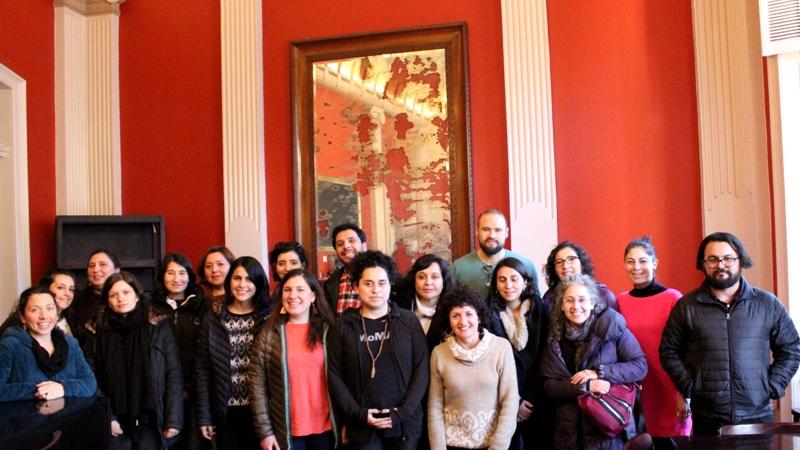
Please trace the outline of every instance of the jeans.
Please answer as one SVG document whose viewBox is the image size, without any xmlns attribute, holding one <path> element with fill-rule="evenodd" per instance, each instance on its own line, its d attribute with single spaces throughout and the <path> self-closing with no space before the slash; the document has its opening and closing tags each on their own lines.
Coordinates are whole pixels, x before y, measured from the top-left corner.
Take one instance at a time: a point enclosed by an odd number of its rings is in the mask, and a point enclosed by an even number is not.
<svg viewBox="0 0 800 450">
<path fill-rule="evenodd" d="M 335 446 L 334 435 L 332 431 L 328 431 L 323 433 L 297 437 L 293 436 L 291 438 L 292 446 L 294 450 L 333 450 Z"/>
</svg>

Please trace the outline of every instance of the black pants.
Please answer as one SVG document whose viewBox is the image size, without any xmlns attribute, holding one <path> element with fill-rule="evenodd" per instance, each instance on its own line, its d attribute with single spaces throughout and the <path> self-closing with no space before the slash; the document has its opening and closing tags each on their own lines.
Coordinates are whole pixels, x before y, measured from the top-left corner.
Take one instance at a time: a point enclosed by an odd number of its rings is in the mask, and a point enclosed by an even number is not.
<svg viewBox="0 0 800 450">
<path fill-rule="evenodd" d="M 259 442 L 254 431 L 251 410 L 249 406 L 234 406 L 228 408 L 228 411 L 225 426 L 216 426 L 215 442 L 218 450 L 255 450 L 260 449 Z"/>
<path fill-rule="evenodd" d="M 352 450 L 417 450 L 417 440 L 406 440 L 400 437 L 394 438 L 388 438 L 382 437 L 377 433 L 372 433 L 371 439 L 364 443 L 355 443 L 351 442 L 348 447 Z"/>
</svg>

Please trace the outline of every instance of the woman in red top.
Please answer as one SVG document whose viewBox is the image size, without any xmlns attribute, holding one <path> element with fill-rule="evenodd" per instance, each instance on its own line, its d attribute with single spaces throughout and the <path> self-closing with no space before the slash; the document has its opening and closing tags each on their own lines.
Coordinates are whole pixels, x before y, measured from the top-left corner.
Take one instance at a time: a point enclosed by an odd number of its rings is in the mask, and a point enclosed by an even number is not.
<svg viewBox="0 0 800 450">
<path fill-rule="evenodd" d="M 249 367 L 250 399 L 256 433 L 262 450 L 333 450 L 336 441 L 335 426 L 327 384 L 326 368 L 327 364 L 326 335 L 333 322 L 333 317 L 324 298 L 323 291 L 314 275 L 302 269 L 294 269 L 285 274 L 277 288 L 281 301 L 282 308 L 274 310 L 266 325 L 259 333 L 255 341 Z"/>
<path fill-rule="evenodd" d="M 624 257 L 626 272 L 634 286 L 631 290 L 620 293 L 617 297 L 620 311 L 626 319 L 629 328 L 639 342 L 646 356 L 649 370 L 642 384 L 641 403 L 647 430 L 654 438 L 655 448 L 671 448 L 665 438 L 678 435 L 689 435 L 691 430 L 691 420 L 688 416 L 688 406 L 660 364 L 658 349 L 662 332 L 672 307 L 682 295 L 679 291 L 659 285 L 654 278 L 658 261 L 654 247 L 649 236 L 633 239 L 626 247 Z"/>
</svg>

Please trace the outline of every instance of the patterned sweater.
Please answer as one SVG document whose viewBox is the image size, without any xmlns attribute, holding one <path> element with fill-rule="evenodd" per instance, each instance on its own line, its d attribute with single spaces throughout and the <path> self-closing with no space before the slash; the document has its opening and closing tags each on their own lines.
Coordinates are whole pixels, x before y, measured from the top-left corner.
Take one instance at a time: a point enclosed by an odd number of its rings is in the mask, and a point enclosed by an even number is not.
<svg viewBox="0 0 800 450">
<path fill-rule="evenodd" d="M 431 450 L 445 450 L 447 446 L 466 448 L 488 448 L 492 450 L 507 450 L 516 427 L 516 418 L 519 402 L 514 358 L 509 342 L 484 331 L 484 335 L 476 348 L 465 350 L 451 337 L 434 349 L 430 362 L 431 377 L 429 395 L 428 422 L 430 445 Z"/>
</svg>

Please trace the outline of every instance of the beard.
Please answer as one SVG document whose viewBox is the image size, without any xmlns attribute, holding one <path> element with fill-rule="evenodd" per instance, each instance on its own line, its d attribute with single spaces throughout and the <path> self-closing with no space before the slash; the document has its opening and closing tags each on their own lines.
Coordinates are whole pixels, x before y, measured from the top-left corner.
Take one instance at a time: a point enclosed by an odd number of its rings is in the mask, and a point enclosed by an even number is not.
<svg viewBox="0 0 800 450">
<path fill-rule="evenodd" d="M 496 243 L 496 245 L 492 247 L 488 246 L 485 241 L 480 243 L 480 247 L 483 252 L 487 255 L 492 256 L 500 252 L 504 248 L 502 244 L 497 241 L 492 241 Z"/>
<path fill-rule="evenodd" d="M 706 278 L 711 287 L 718 290 L 723 290 L 731 287 L 735 285 L 740 281 L 741 277 L 741 270 L 735 272 L 722 268 L 717 268 L 710 276 L 706 273 Z M 721 273 L 727 273 L 729 277 L 722 279 L 718 279 L 716 275 Z"/>
</svg>

